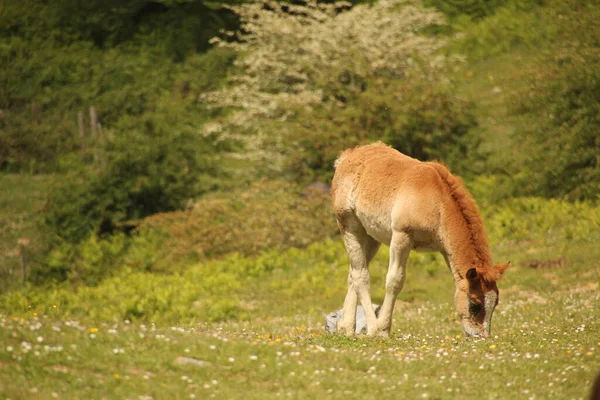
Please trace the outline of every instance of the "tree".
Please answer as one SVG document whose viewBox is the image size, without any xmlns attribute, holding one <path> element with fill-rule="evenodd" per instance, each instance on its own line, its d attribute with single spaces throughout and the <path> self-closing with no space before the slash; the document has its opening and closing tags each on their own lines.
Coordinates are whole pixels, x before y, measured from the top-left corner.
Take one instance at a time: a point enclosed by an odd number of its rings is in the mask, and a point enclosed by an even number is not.
<svg viewBox="0 0 600 400">
<path fill-rule="evenodd" d="M 452 96 L 450 83 L 443 73 L 449 62 L 439 52 L 447 40 L 426 30 L 445 23 L 441 14 L 415 0 L 393 0 L 353 6 L 347 3 L 322 4 L 312 0 L 301 4 L 288 4 L 267 0 L 262 2 L 238 5 L 230 8 L 241 18 L 240 32 L 227 32 L 235 41 L 213 40 L 218 46 L 236 49 L 240 55 L 236 62 L 237 72 L 230 78 L 230 84 L 221 90 L 203 94 L 200 98 L 212 107 L 231 109 L 229 116 L 206 126 L 207 131 L 220 131 L 224 137 L 235 137 L 246 144 L 245 158 L 278 173 L 290 165 L 298 170 L 330 168 L 331 157 L 345 147 L 375 138 L 410 145 L 400 150 L 416 156 L 434 157 L 440 153 L 431 147 L 455 141 L 475 123 L 474 118 L 467 116 L 465 125 L 457 120 L 454 104 L 463 104 Z M 430 115 L 439 111 L 446 121 L 440 122 Z"/>
</svg>

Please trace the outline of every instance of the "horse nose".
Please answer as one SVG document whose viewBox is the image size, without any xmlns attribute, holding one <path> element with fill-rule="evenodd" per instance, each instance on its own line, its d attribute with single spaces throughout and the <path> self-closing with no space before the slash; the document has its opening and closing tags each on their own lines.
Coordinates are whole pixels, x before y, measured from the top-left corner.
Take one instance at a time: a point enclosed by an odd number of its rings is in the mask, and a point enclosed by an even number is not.
<svg viewBox="0 0 600 400">
<path fill-rule="evenodd" d="M 474 332 L 470 332 L 466 330 L 465 331 L 465 336 L 467 337 L 471 337 L 486 338 L 490 337 L 490 333 L 486 331 Z"/>
</svg>

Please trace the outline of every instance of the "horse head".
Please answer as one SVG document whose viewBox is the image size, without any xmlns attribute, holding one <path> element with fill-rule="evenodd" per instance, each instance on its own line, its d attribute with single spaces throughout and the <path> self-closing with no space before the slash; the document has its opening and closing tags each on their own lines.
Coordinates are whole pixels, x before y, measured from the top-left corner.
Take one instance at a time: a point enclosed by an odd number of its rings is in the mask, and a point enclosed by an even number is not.
<svg viewBox="0 0 600 400">
<path fill-rule="evenodd" d="M 500 278 L 510 262 L 496 265 L 483 269 L 472 268 L 468 270 L 464 278 L 457 282 L 455 296 L 455 305 L 461 321 L 462 326 L 467 336 L 474 336 L 489 337 L 491 333 L 491 319 L 495 308 L 499 300 L 499 291 L 496 284 L 496 280 Z"/>
</svg>

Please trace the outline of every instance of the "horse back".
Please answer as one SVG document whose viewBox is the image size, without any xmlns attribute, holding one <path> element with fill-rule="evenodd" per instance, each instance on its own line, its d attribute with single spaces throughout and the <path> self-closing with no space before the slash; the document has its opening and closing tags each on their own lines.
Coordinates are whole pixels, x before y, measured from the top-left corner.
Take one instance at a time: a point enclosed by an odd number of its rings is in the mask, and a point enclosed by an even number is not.
<svg viewBox="0 0 600 400">
<path fill-rule="evenodd" d="M 410 232 L 425 241 L 436 236 L 439 225 L 440 211 L 444 198 L 442 181 L 434 165 L 416 160 L 380 143 L 349 149 L 343 153 L 336 163 L 337 167 L 332 184 L 333 209 L 341 226 L 347 218 L 356 218 L 371 236 L 381 242 L 389 244 L 393 230 Z"/>
</svg>

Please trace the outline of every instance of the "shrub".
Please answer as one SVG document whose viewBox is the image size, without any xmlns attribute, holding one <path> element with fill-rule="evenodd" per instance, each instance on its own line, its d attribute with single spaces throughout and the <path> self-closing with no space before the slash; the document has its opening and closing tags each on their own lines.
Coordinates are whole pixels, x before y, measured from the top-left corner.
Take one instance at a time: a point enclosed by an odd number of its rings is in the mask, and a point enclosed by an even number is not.
<svg viewBox="0 0 600 400">
<path fill-rule="evenodd" d="M 600 125 L 600 59 L 595 56 L 574 61 L 565 72 L 560 72 L 547 87 L 535 93 L 534 101 L 536 105 L 528 104 L 527 107 L 535 107 L 538 113 L 549 117 L 535 131 L 522 134 L 520 139 L 528 142 L 535 149 L 524 165 L 528 170 L 528 179 L 518 181 L 518 192 L 553 197 L 564 197 L 575 200 L 588 199 L 597 199 L 600 195 L 600 137 L 597 130 Z M 566 66 L 561 62 L 561 69 Z"/>
<path fill-rule="evenodd" d="M 532 127 L 516 134 L 513 141 L 532 149 L 525 161 L 514 166 L 515 177 L 514 184 L 516 193 L 549 197 L 564 197 L 572 200 L 597 199 L 600 193 L 600 137 L 597 132 L 600 121 L 600 44 L 596 29 L 580 31 L 580 26 L 592 26 L 600 21 L 600 13 L 592 3 L 566 2 L 561 26 L 563 33 L 550 48 L 541 52 L 538 57 L 538 67 L 520 93 L 514 98 L 513 113 L 520 115 L 534 115 L 538 122 Z M 577 45 L 572 45 L 576 37 Z M 574 7 L 565 9 L 570 4 Z"/>
<path fill-rule="evenodd" d="M 6 133 L 0 136 L 0 168 L 12 170 L 30 170 L 34 172 L 55 171 L 58 159 L 62 156 L 79 150 L 87 144 L 78 139 L 77 112 L 87 111 L 90 106 L 96 106 L 98 119 L 105 131 L 110 130 L 123 117 L 140 117 L 151 110 L 156 112 L 156 105 L 171 88 L 177 72 L 175 64 L 165 59 L 158 50 L 150 47 L 142 49 L 110 49 L 103 51 L 94 48 L 87 42 L 78 42 L 61 46 L 56 43 L 49 45 L 39 40 L 24 41 L 18 38 L 0 44 L 0 60 L 11 67 L 0 78 L 0 110 L 0 128 Z M 90 135 L 89 120 L 85 116 L 85 132 Z M 57 49 L 52 46 L 59 46 L 61 57 L 56 57 Z M 32 159 L 38 160 L 34 168 L 29 164 Z"/>
<path fill-rule="evenodd" d="M 200 97 L 214 108 L 227 108 L 231 112 L 217 124 L 211 123 L 206 130 L 219 129 L 224 136 L 234 136 L 244 143 L 245 151 L 239 156 L 258 164 L 268 164 L 272 175 L 279 174 L 287 161 L 281 154 L 293 133 L 295 128 L 277 122 L 286 121 L 299 112 L 303 112 L 302 119 L 312 119 L 311 110 L 331 102 L 346 103 L 365 83 L 370 84 L 375 79 L 386 80 L 406 78 L 415 79 L 427 79 L 428 75 L 444 64 L 446 60 L 437 52 L 445 43 L 445 39 L 424 33 L 428 27 L 445 24 L 441 14 L 414 0 L 395 0 L 351 7 L 343 2 L 330 4 L 311 1 L 301 4 L 278 3 L 273 1 L 243 4 L 231 8 L 241 17 L 241 32 L 230 34 L 239 39 L 231 43 L 215 39 L 218 46 L 233 48 L 241 53 L 229 86 Z"/>
<path fill-rule="evenodd" d="M 493 15 L 500 8 L 507 7 L 527 10 L 531 8 L 535 5 L 542 5 L 546 0 L 456 0 L 449 1 L 445 0 L 426 0 L 424 4 L 433 6 L 441 11 L 452 19 L 458 19 L 462 18 L 473 19 L 479 19 Z"/>
<path fill-rule="evenodd" d="M 181 324 L 227 320 L 239 320 L 249 318 L 248 304 L 255 304 L 263 310 L 253 315 L 282 315 L 282 309 L 295 307 L 291 314 L 297 314 L 299 309 L 318 309 L 323 312 L 329 307 L 339 307 L 347 288 L 348 259 L 340 238 L 333 240 L 324 240 L 302 249 L 293 248 L 283 251 L 271 249 L 249 256 L 234 254 L 227 255 L 218 260 L 207 260 L 188 266 L 185 271 L 168 275 L 117 267 L 117 271 L 110 277 L 93 286 L 60 285 L 45 287 L 29 287 L 0 295 L 0 310 L 11 316 L 24 316 L 32 313 L 58 315 L 62 318 L 80 318 L 107 321 L 125 319 L 172 324 Z M 490 242 L 496 252 L 503 247 L 513 249 L 517 245 L 552 246 L 553 252 L 568 244 L 580 242 L 597 243 L 600 238 L 600 207 L 591 203 L 533 198 L 522 198 L 482 207 Z M 402 299 L 427 299 L 432 290 L 450 289 L 451 279 L 440 281 L 428 279 L 430 275 L 446 273 L 442 257 L 429 254 L 412 252 L 409 267 L 411 283 L 403 290 Z M 384 281 L 388 263 L 388 252 L 382 247 L 371 266 L 372 290 L 375 302 L 385 295 Z M 304 299 L 317 298 L 322 300 L 319 304 Z"/>
<path fill-rule="evenodd" d="M 140 234 L 127 235 L 120 233 L 100 237 L 96 235 L 91 235 L 80 243 L 74 244 L 64 241 L 54 246 L 47 254 L 40 258 L 41 262 L 33 264 L 29 273 L 29 281 L 37 285 L 45 286 L 66 281 L 72 286 L 96 286 L 105 279 L 121 274 L 125 271 L 148 272 L 154 272 L 161 261 L 165 259 L 169 249 L 164 247 L 166 236 L 157 231 Z M 171 265 L 170 271 L 178 270 L 175 266 Z"/>
<path fill-rule="evenodd" d="M 246 189 L 239 189 L 229 194 L 211 195 L 196 202 L 192 210 L 160 214 L 144 219 L 138 228 L 142 236 L 152 232 L 160 232 L 169 235 L 163 246 L 169 249 L 169 253 L 164 260 L 154 266 L 154 270 L 172 270 L 177 267 L 177 260 L 187 259 L 196 260 L 218 257 L 231 253 L 238 253 L 242 255 L 253 255 L 268 249 L 282 249 L 292 247 L 304 247 L 338 233 L 331 207 L 329 194 L 321 191 L 304 190 L 293 185 L 281 182 L 258 182 Z"/>
<path fill-rule="evenodd" d="M 482 208 L 490 241 L 494 243 L 501 241 L 515 243 L 525 240 L 536 240 L 547 245 L 554 243 L 564 246 L 568 243 L 583 241 L 594 243 L 600 240 L 600 206 L 587 202 L 570 202 L 565 200 L 534 198 L 514 198 L 493 206 Z"/>
<path fill-rule="evenodd" d="M 41 313 L 60 312 L 62 316 L 102 320 L 125 319 L 178 324 L 246 319 L 249 315 L 243 301 L 245 295 L 253 295 L 248 289 L 257 287 L 261 281 L 257 279 L 278 271 L 287 271 L 300 267 L 326 266 L 337 261 L 340 256 L 345 257 L 341 243 L 333 244 L 329 240 L 302 251 L 294 249 L 282 253 L 274 250 L 267 251 L 254 257 L 244 257 L 234 254 L 218 260 L 204 262 L 190 267 L 185 273 L 170 275 L 153 274 L 142 272 L 122 271 L 92 287 L 80 286 L 76 288 L 60 286 L 43 289 L 33 288 L 13 292 L 0 296 L 0 310 L 10 310 L 11 315 L 21 315 L 34 310 Z M 305 287 L 309 282 L 304 281 L 297 284 Z M 324 276 L 328 268 L 319 273 Z M 312 289 L 321 290 L 322 285 Z M 343 285 L 343 278 L 338 281 Z"/>
<path fill-rule="evenodd" d="M 221 172 L 214 159 L 215 149 L 209 138 L 202 137 L 177 127 L 168 127 L 169 121 L 157 121 L 146 119 L 149 135 L 132 132 L 125 138 L 118 138 L 112 149 L 105 154 L 105 165 L 97 170 L 81 167 L 75 176 L 69 178 L 52 193 L 45 221 L 50 233 L 58 239 L 76 243 L 93 233 L 100 234 L 113 232 L 127 221 L 142 218 L 155 213 L 184 208 L 187 201 L 216 187 L 216 178 Z"/>
<path fill-rule="evenodd" d="M 234 254 L 249 256 L 271 249 L 274 253 L 290 247 L 305 247 L 313 243 L 338 234 L 331 208 L 329 195 L 321 190 L 305 189 L 281 182 L 264 182 L 228 193 L 210 195 L 195 202 L 192 209 L 156 214 L 137 222 L 139 228 L 128 235 L 119 232 L 102 236 L 93 233 L 75 244 L 64 240 L 58 241 L 40 263 L 31 270 L 29 280 L 36 284 L 68 281 L 72 285 L 97 285 L 105 279 L 129 271 L 160 273 L 180 273 L 199 260 L 215 259 Z M 247 274 L 255 275 L 271 269 L 271 265 L 258 261 L 248 268 Z M 235 261 L 236 268 L 241 268 L 244 260 Z"/>
<path fill-rule="evenodd" d="M 295 140 L 288 157 L 287 172 L 296 180 L 307 182 L 318 180 L 330 181 L 333 175 L 333 163 L 341 151 L 354 145 L 381 140 L 404 153 L 422 160 L 442 160 L 458 172 L 466 175 L 477 161 L 477 149 L 479 142 L 473 131 L 477 124 L 474 115 L 474 105 L 453 94 L 450 85 L 442 86 L 440 82 L 422 81 L 410 79 L 399 80 L 373 79 L 364 81 L 364 90 L 347 95 L 344 106 L 331 102 L 310 113 L 300 113 L 293 121 L 291 138 Z"/>
<path fill-rule="evenodd" d="M 482 19 L 473 22 L 470 18 L 462 19 L 454 19 L 454 27 L 461 32 L 461 39 L 454 43 L 453 48 L 474 60 L 505 54 L 517 48 L 523 48 L 536 54 L 545 49 L 555 49 L 562 47 L 572 50 L 578 47 L 572 43 L 593 42 L 597 36 L 597 4 L 590 0 L 561 0 L 549 2 L 545 0 L 528 1 L 524 0 L 516 0 L 484 1 L 473 0 L 474 3 L 481 3 L 496 4 L 493 8 L 493 13 Z M 433 0 L 434 3 L 452 3 L 443 1 Z M 587 29 L 580 29 L 583 25 Z"/>
<path fill-rule="evenodd" d="M 0 27 L 0 64 L 4 66 L 0 81 L 0 171 L 45 173 L 59 170 L 61 157 L 84 153 L 91 143 L 79 139 L 78 112 L 84 112 L 85 132 L 90 135 L 87 111 L 93 105 L 104 132 L 111 131 L 117 135 L 130 135 L 131 128 L 125 131 L 118 128 L 123 119 L 134 120 L 138 132 L 148 114 L 159 115 L 166 111 L 160 104 L 174 98 L 188 100 L 180 112 L 190 113 L 179 117 L 204 121 L 209 113 L 196 100 L 201 91 L 218 89 L 235 55 L 230 49 L 208 50 L 208 41 L 220 28 L 237 26 L 231 12 L 221 7 L 214 7 L 201 0 L 175 2 L 168 0 L 142 3 L 138 1 L 110 2 L 114 6 L 107 6 L 104 2 L 92 1 L 83 8 L 74 6 L 78 2 L 71 0 L 44 2 L 27 0 L 3 5 Z"/>
</svg>

